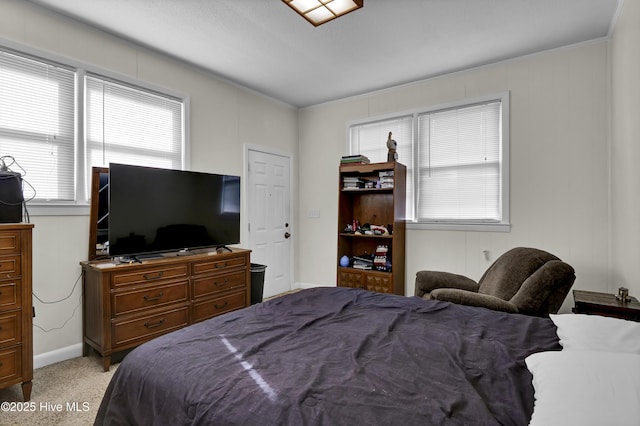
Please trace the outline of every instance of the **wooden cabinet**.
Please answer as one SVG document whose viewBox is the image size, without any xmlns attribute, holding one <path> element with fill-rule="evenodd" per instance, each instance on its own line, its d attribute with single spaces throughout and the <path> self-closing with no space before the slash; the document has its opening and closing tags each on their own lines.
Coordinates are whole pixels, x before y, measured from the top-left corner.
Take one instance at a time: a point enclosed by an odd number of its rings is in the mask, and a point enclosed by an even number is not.
<svg viewBox="0 0 640 426">
<path fill-rule="evenodd" d="M 387 162 L 372 164 L 341 164 L 339 171 L 338 252 L 337 285 L 344 287 L 361 288 L 372 291 L 405 295 L 405 239 L 406 167 L 398 162 Z M 359 259 L 375 261 L 369 270 L 365 262 L 359 261 Z M 345 255 L 349 262 L 348 266 L 341 266 L 340 261 Z"/>
<path fill-rule="evenodd" d="M 101 354 L 105 371 L 109 370 L 113 353 L 132 348 L 156 337 L 206 319 L 250 305 L 250 250 L 234 249 L 230 252 L 218 252 L 213 251 L 183 256 L 175 255 L 133 264 L 115 264 L 109 261 L 92 261 L 83 263 L 83 354 L 87 355 L 91 347 Z"/>
<path fill-rule="evenodd" d="M 32 298 L 32 224 L 0 224 L 0 388 L 5 388 L 21 382 L 24 401 L 29 401 L 31 396 L 33 369 L 32 320 L 33 315 Z"/>
<path fill-rule="evenodd" d="M 640 303 L 637 298 L 631 296 L 630 300 L 625 302 L 618 300 L 614 294 L 577 290 L 573 290 L 574 304 L 573 312 L 579 314 L 588 314 L 605 316 L 640 322 Z"/>
</svg>

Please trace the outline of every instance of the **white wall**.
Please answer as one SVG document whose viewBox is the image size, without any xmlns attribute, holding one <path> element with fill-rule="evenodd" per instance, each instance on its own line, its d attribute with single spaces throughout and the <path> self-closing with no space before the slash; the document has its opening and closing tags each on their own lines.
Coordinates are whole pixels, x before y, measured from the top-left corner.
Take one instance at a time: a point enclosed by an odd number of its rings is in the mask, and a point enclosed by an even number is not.
<svg viewBox="0 0 640 426">
<path fill-rule="evenodd" d="M 612 266 L 612 293 L 620 286 L 627 287 L 633 296 L 640 297 L 640 115 L 640 1 L 625 1 L 611 41 L 611 97 L 612 101 L 611 116 L 612 127 L 611 172 L 612 185 L 611 198 L 612 222 L 612 248 L 611 252 Z"/>
<path fill-rule="evenodd" d="M 0 0 L 0 38 L 95 66 L 183 93 L 190 97 L 191 170 L 243 175 L 243 143 L 261 145 L 297 156 L 297 111 L 293 108 L 265 97 L 227 83 L 211 75 L 157 53 L 139 47 L 26 2 L 18 0 Z M 44 217 L 31 217 L 34 224 L 33 264 L 34 294 L 46 301 L 54 301 L 69 295 L 81 271 L 79 263 L 87 258 L 88 242 L 88 216 L 60 217 L 54 216 Z M 36 315 L 34 323 L 50 331 L 34 328 L 34 352 L 38 367 L 38 355 L 47 354 L 70 347 L 78 347 L 82 340 L 81 308 L 74 310 L 80 302 L 80 283 L 69 299 L 63 302 L 45 305 L 35 300 Z M 19 153 L 2 153 L 14 155 L 19 160 Z M 242 241 L 247 240 L 243 229 Z M 297 181 L 297 169 L 293 179 Z"/>
<path fill-rule="evenodd" d="M 335 285 L 337 254 L 337 200 L 338 186 L 337 173 L 340 156 L 346 154 L 345 123 L 349 121 L 508 90 L 511 96 L 510 201 L 512 231 L 508 233 L 407 230 L 406 295 L 414 295 L 415 272 L 424 269 L 444 270 L 466 275 L 478 280 L 491 261 L 513 246 L 530 246 L 548 250 L 574 266 L 577 278 L 574 288 L 605 291 L 608 285 L 609 188 L 608 71 L 608 42 L 603 40 L 561 49 L 453 74 L 379 92 L 307 108 L 300 111 L 300 166 L 305 172 L 300 175 L 300 214 L 299 281 L 304 284 Z M 320 209 L 320 218 L 308 218 L 308 210 Z M 490 251 L 490 259 L 485 261 L 482 250 Z M 572 301 L 570 296 L 562 309 L 567 310 Z"/>
</svg>

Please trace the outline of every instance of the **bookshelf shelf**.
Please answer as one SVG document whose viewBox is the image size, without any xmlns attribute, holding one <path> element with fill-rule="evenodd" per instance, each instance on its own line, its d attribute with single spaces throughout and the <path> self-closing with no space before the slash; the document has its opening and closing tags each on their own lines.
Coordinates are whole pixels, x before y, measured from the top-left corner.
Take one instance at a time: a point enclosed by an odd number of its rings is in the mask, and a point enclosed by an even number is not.
<svg viewBox="0 0 640 426">
<path fill-rule="evenodd" d="M 341 233 L 338 235 L 342 237 L 355 238 L 365 238 L 386 239 L 393 239 L 393 235 L 363 235 L 365 234 L 360 235 L 351 233 Z"/>
</svg>

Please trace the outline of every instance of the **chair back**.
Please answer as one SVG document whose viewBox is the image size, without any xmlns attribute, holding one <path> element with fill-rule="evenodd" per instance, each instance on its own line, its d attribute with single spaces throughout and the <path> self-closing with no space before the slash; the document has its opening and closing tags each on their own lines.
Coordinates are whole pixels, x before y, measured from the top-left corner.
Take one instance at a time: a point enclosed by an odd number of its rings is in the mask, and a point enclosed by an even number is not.
<svg viewBox="0 0 640 426">
<path fill-rule="evenodd" d="M 494 296 L 514 303 L 522 314 L 546 315 L 550 313 L 556 313 L 562 304 L 575 279 L 575 272 L 571 266 L 563 262 L 557 257 L 545 251 L 533 248 L 518 247 L 508 251 L 498 258 L 487 270 L 480 279 L 478 292 Z"/>
</svg>

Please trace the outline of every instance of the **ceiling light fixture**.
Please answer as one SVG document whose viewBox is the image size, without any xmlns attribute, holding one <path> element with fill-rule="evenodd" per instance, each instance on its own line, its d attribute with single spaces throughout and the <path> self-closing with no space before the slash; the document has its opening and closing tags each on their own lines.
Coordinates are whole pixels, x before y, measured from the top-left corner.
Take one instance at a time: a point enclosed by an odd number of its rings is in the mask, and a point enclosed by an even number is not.
<svg viewBox="0 0 640 426">
<path fill-rule="evenodd" d="M 281 0 L 284 2 L 313 25 L 317 27 L 322 24 L 353 11 L 363 7 L 363 0 Z"/>
</svg>

